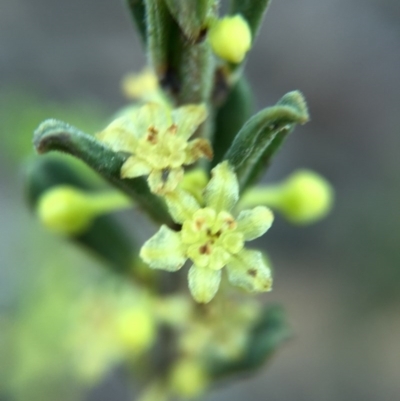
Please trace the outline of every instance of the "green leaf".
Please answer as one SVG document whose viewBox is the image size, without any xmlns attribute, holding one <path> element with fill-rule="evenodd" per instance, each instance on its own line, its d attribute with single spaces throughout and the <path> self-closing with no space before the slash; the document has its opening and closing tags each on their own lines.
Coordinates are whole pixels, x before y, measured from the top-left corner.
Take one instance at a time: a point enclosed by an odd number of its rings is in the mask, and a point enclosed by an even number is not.
<svg viewBox="0 0 400 401">
<path fill-rule="evenodd" d="M 171 38 L 174 21 L 169 12 L 164 1 L 165 0 L 145 0 L 145 4 L 147 27 L 147 37 L 148 51 L 152 65 L 161 83 L 164 81 L 169 73 L 170 67 L 169 53 L 172 42 Z"/>
<path fill-rule="evenodd" d="M 204 41 L 195 45 L 185 41 L 182 48 L 178 72 L 179 86 L 179 92 L 177 96 L 177 103 L 180 105 L 191 103 L 208 103 L 211 93 L 213 81 L 214 68 L 212 52 L 208 41 Z"/>
<path fill-rule="evenodd" d="M 285 95 L 275 106 L 264 109 L 256 114 L 246 122 L 236 136 L 234 141 L 226 153 L 224 159 L 229 161 L 236 173 L 238 177 L 241 192 L 246 189 L 263 170 L 268 164 L 287 136 L 294 128 L 296 124 L 303 124 L 307 122 L 309 118 L 306 104 L 303 95 L 298 91 L 294 91 Z"/>
<path fill-rule="evenodd" d="M 252 34 L 253 42 L 258 33 L 260 27 L 264 16 L 270 3 L 270 0 L 231 0 L 230 14 L 234 15 L 237 14 L 241 14 L 247 21 L 250 27 Z"/>
<path fill-rule="evenodd" d="M 133 241 L 115 219 L 110 216 L 102 216 L 95 219 L 90 228 L 85 233 L 69 238 L 84 247 L 105 261 L 118 273 L 126 273 L 131 269 L 134 255 L 138 253 L 139 248 L 134 245 Z M 60 185 L 70 185 L 86 191 L 99 191 L 99 186 L 84 178 L 80 171 L 73 167 L 65 158 L 52 156 L 33 159 L 27 167 L 25 181 L 27 198 L 29 203 L 33 210 L 35 211 L 37 203 L 43 194 L 51 188 Z"/>
<path fill-rule="evenodd" d="M 214 157 L 212 162 L 213 166 L 219 163 L 226 152 L 232 143 L 236 134 L 247 120 L 250 118 L 253 108 L 253 98 L 251 89 L 246 79 L 242 76 L 241 78 L 233 88 L 229 94 L 225 102 L 217 109 L 214 132 L 215 131 L 213 147 L 214 153 Z"/>
<path fill-rule="evenodd" d="M 152 217 L 155 221 L 169 225 L 173 225 L 172 221 L 168 213 L 164 202 L 158 197 L 152 194 L 149 189 L 146 180 L 142 177 L 131 179 L 120 179 L 120 168 L 127 158 L 126 154 L 114 152 L 93 137 L 64 122 L 50 119 L 43 122 L 34 133 L 34 145 L 38 153 L 42 154 L 52 151 L 60 151 L 77 157 L 98 172 L 102 177 L 134 199 L 136 203 Z"/>
<path fill-rule="evenodd" d="M 209 42 L 203 39 L 203 35 L 199 33 L 195 40 L 192 35 L 194 31 L 192 23 L 194 19 L 198 20 L 197 26 L 202 26 L 203 15 L 209 13 L 210 19 L 215 9 L 204 6 L 209 2 L 202 0 L 198 3 L 191 0 L 184 1 L 168 2 L 174 15 L 174 19 L 164 1 L 158 0 L 146 0 L 146 5 L 148 36 L 148 49 L 153 67 L 158 77 L 161 86 L 173 99 L 176 105 L 181 105 L 191 103 L 208 103 L 211 95 L 214 71 L 214 60 Z M 186 19 L 191 8 L 196 6 L 199 11 L 195 15 L 191 15 L 191 22 L 187 23 Z M 207 137 L 207 123 L 203 125 L 197 135 Z M 188 37 L 180 25 L 185 21 L 185 29 L 191 32 Z M 178 7 L 178 3 L 182 3 L 182 7 Z"/>
<path fill-rule="evenodd" d="M 177 22 L 187 39 L 193 42 L 201 41 L 202 32 L 205 27 L 207 14 L 214 0 L 165 0 L 172 16 Z"/>
<path fill-rule="evenodd" d="M 291 333 L 286 321 L 285 314 L 281 307 L 277 306 L 269 306 L 264 308 L 259 319 L 254 325 L 250 331 L 249 335 L 247 348 L 242 358 L 234 361 L 212 359 L 208 365 L 208 373 L 215 379 L 220 379 L 231 375 L 249 372 L 253 371 L 261 367 L 266 361 L 270 359 L 282 344 L 290 338 Z"/>
<path fill-rule="evenodd" d="M 133 20 L 136 26 L 140 36 L 145 45 L 147 41 L 147 35 L 146 16 L 146 12 L 144 0 L 126 0 L 127 5 L 129 9 Z"/>
</svg>

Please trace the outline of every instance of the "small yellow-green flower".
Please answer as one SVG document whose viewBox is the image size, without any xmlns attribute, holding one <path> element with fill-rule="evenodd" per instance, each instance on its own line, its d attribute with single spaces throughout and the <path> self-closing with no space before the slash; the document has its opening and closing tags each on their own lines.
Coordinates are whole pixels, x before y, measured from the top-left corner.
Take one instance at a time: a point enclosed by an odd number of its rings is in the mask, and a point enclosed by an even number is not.
<svg viewBox="0 0 400 401">
<path fill-rule="evenodd" d="M 129 114 L 121 117 L 114 121 L 103 131 L 96 135 L 99 139 L 115 151 L 126 152 L 132 154 L 121 167 L 121 178 L 133 178 L 148 175 L 148 183 L 152 192 L 159 194 L 164 194 L 174 190 L 182 179 L 184 173 L 183 166 L 192 164 L 202 157 L 213 158 L 212 150 L 208 141 L 201 138 L 188 141 L 202 122 L 206 119 L 207 113 L 204 105 L 186 105 L 173 110 L 166 105 L 155 103 L 148 103 Z"/>
<path fill-rule="evenodd" d="M 192 195 L 180 189 L 164 195 L 174 222 L 183 225 L 180 232 L 174 231 L 163 225 L 158 232 L 143 245 L 140 254 L 143 260 L 153 268 L 171 271 L 179 270 L 189 258 L 193 263 L 188 276 L 190 290 L 196 302 L 207 303 L 214 297 L 219 287 L 221 278 L 221 269 L 226 266 L 230 282 L 251 291 L 267 291 L 271 290 L 272 280 L 270 268 L 265 264 L 261 252 L 244 248 L 244 243 L 260 236 L 266 232 L 272 224 L 273 216 L 268 207 L 260 206 L 250 210 L 244 210 L 235 219 L 231 213 L 238 200 L 239 190 L 236 176 L 228 162 L 223 162 L 215 167 L 212 171 L 212 177 L 204 191 L 204 205 L 200 205 Z"/>
<path fill-rule="evenodd" d="M 159 89 L 157 77 L 149 68 L 144 68 L 141 72 L 137 73 L 131 73 L 126 75 L 123 79 L 121 84 L 122 90 L 125 96 L 130 99 L 147 99 L 155 96 Z"/>
</svg>

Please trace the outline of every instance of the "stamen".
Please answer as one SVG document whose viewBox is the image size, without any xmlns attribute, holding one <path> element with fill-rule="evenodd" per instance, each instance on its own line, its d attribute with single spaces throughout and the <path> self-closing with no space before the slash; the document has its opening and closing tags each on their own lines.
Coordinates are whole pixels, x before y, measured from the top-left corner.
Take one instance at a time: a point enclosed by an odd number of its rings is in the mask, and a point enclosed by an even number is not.
<svg viewBox="0 0 400 401">
<path fill-rule="evenodd" d="M 148 134 L 146 138 L 148 142 L 152 143 L 153 144 L 157 143 L 158 137 L 157 139 L 158 134 L 158 130 L 153 126 L 150 126 L 148 129 Z"/>
<path fill-rule="evenodd" d="M 167 130 L 168 133 L 172 135 L 175 135 L 177 131 L 177 127 L 178 128 L 176 124 L 172 124 Z"/>
<path fill-rule="evenodd" d="M 206 244 L 202 245 L 199 249 L 199 253 L 204 255 L 205 254 L 210 255 L 211 253 L 211 247 L 209 243 L 207 242 Z"/>
<path fill-rule="evenodd" d="M 201 230 L 203 226 L 205 221 L 204 218 L 197 218 L 194 222 L 197 229 L 200 230 Z"/>
</svg>

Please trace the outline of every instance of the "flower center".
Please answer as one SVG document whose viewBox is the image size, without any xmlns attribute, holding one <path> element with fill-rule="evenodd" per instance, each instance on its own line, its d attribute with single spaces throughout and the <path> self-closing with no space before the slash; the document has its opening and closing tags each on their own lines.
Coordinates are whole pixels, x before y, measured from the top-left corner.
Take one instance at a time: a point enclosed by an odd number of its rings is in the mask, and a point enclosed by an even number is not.
<svg viewBox="0 0 400 401">
<path fill-rule="evenodd" d="M 232 254 L 238 253 L 243 247 L 243 235 L 237 229 L 237 224 L 233 217 L 228 213 L 224 211 L 217 213 L 214 209 L 208 208 L 204 208 L 199 210 L 194 214 L 192 219 L 185 222 L 182 228 L 182 242 L 188 246 L 187 251 L 188 257 L 197 265 L 203 267 L 208 266 L 214 269 L 220 269 L 227 263 Z"/>
<path fill-rule="evenodd" d="M 173 123 L 166 131 L 159 131 L 156 127 L 152 126 L 149 127 L 146 134 L 140 142 L 136 153 L 138 157 L 145 158 L 152 167 L 159 169 L 173 168 L 180 167 L 183 163 L 185 159 L 187 143 L 184 139 L 177 135 L 177 126 Z"/>
</svg>

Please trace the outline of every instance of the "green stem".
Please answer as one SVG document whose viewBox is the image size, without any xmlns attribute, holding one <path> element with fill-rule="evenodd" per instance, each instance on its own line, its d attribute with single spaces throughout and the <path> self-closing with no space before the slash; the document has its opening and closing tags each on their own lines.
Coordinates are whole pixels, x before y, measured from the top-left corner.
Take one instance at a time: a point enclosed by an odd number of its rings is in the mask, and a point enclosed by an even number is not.
<svg viewBox="0 0 400 401">
<path fill-rule="evenodd" d="M 90 195 L 88 199 L 90 202 L 93 209 L 93 213 L 96 215 L 100 215 L 119 210 L 127 209 L 132 207 L 132 200 L 120 192 L 110 192 L 108 193 L 102 193 L 94 194 Z"/>
<path fill-rule="evenodd" d="M 259 205 L 263 205 L 268 206 L 274 208 L 278 208 L 281 203 L 282 197 L 282 188 L 278 185 L 273 186 L 263 187 L 255 187 L 245 192 L 240 201 L 238 205 L 239 209 L 245 209 L 254 207 Z"/>
</svg>

